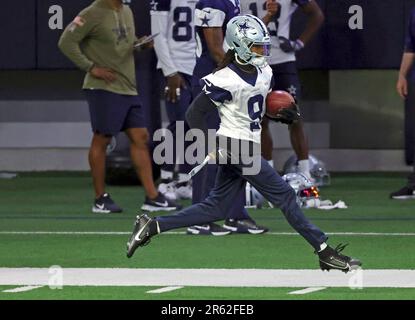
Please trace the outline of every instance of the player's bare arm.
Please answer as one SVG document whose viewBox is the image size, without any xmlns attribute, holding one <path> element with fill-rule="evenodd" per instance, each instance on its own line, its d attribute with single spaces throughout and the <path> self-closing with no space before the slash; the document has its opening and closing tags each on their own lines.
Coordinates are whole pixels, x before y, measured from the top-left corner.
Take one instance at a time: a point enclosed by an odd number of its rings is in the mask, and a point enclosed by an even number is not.
<svg viewBox="0 0 415 320">
<path fill-rule="evenodd" d="M 311 0 L 309 3 L 301 7 L 302 11 L 308 16 L 307 23 L 305 29 L 298 39 L 305 45 L 310 41 L 320 28 L 325 20 L 324 15 L 318 4 L 313 0 Z"/>
<path fill-rule="evenodd" d="M 225 53 L 223 49 L 223 41 L 224 41 L 222 28 L 220 27 L 211 27 L 207 28 L 204 28 L 203 31 L 205 37 L 209 52 L 211 56 L 215 61 L 218 64 L 222 61 L 225 56 Z"/>
<path fill-rule="evenodd" d="M 401 64 L 397 83 L 396 88 L 399 95 L 404 99 L 405 99 L 408 94 L 408 88 L 407 77 L 408 73 L 412 66 L 415 59 L 415 53 L 411 52 L 405 52 L 403 55 Z"/>
<path fill-rule="evenodd" d="M 278 0 L 267 0 L 266 4 L 266 8 L 267 12 L 265 16 L 263 18 L 262 16 L 262 21 L 267 25 L 272 21 L 274 16 L 277 14 L 280 9 L 280 4 L 276 1 Z"/>
</svg>

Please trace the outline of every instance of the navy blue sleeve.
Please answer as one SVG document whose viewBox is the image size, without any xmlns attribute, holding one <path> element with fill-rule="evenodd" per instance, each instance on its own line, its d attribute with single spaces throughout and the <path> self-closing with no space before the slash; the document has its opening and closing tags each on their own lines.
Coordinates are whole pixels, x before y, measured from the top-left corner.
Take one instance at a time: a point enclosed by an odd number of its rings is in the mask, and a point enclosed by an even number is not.
<svg viewBox="0 0 415 320">
<path fill-rule="evenodd" d="M 226 12 L 226 5 L 225 5 L 223 0 L 199 0 L 197 4 L 196 3 L 196 8 L 201 10 L 205 8 L 211 8 L 220 10 L 224 12 Z"/>
<path fill-rule="evenodd" d="M 409 21 L 408 29 L 406 34 L 405 45 L 405 52 L 415 52 L 415 10 L 414 8 L 411 12 L 411 15 Z"/>
<path fill-rule="evenodd" d="M 210 112 L 216 110 L 216 106 L 202 91 L 192 102 L 188 108 L 185 116 L 188 124 L 191 129 L 196 128 L 201 130 L 205 133 L 205 137 L 207 137 L 207 128 L 204 120 L 206 115 Z"/>
<path fill-rule="evenodd" d="M 268 89 L 273 90 L 275 84 L 275 80 L 273 75 L 270 82 L 270 88 Z"/>
<path fill-rule="evenodd" d="M 222 103 L 226 101 L 231 101 L 232 99 L 232 94 L 227 90 L 216 86 L 206 79 L 200 79 L 199 82 L 201 86 L 203 91 L 211 100 L 215 102 Z"/>
<path fill-rule="evenodd" d="M 150 3 L 150 10 L 153 11 L 170 11 L 171 1 L 172 0 L 152 0 Z"/>
<path fill-rule="evenodd" d="M 303 6 L 309 3 L 311 1 L 309 0 L 291 0 L 299 6 Z"/>
</svg>

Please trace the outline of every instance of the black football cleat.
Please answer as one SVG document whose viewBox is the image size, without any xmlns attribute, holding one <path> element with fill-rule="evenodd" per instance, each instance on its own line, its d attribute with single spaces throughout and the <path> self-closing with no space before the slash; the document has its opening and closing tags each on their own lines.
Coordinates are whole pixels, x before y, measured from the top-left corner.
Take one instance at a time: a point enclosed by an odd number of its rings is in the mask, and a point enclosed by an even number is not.
<svg viewBox="0 0 415 320">
<path fill-rule="evenodd" d="M 401 200 L 414 199 L 415 199 L 415 190 L 406 186 L 405 186 L 397 191 L 391 193 L 390 196 L 391 199 Z"/>
<path fill-rule="evenodd" d="M 224 224 L 223 227 L 229 230 L 233 232 L 231 233 L 253 234 L 262 234 L 267 232 L 268 228 L 262 226 L 258 226 L 253 220 L 249 219 L 243 219 L 239 220 L 231 219 L 226 219 Z"/>
<path fill-rule="evenodd" d="M 150 239 L 153 235 L 150 231 L 150 224 L 156 222 L 146 214 L 138 215 L 134 224 L 134 228 L 131 236 L 127 244 L 127 258 L 131 258 L 138 247 L 147 245 L 150 241 Z"/>
<path fill-rule="evenodd" d="M 340 254 L 341 250 L 342 252 L 347 245 L 348 244 L 344 245 L 340 244 L 334 249 L 328 246 L 322 251 L 317 253 L 319 257 L 320 267 L 323 271 L 325 270 L 330 271 L 328 270 L 335 269 L 340 270 L 346 273 L 352 270 L 357 269 L 363 264 L 357 259 L 353 258 Z"/>
<path fill-rule="evenodd" d="M 192 235 L 205 235 L 222 236 L 230 234 L 231 232 L 230 230 L 226 229 L 221 226 L 214 223 L 207 223 L 209 224 L 199 225 L 195 225 L 187 228 L 187 234 Z"/>
</svg>

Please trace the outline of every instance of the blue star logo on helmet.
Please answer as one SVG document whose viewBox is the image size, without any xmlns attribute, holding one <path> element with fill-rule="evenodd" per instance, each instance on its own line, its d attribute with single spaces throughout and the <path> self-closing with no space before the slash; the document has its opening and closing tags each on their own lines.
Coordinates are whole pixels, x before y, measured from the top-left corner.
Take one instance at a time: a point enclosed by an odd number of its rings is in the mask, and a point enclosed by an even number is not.
<svg viewBox="0 0 415 320">
<path fill-rule="evenodd" d="M 242 24 L 237 25 L 239 26 L 241 32 L 243 32 L 249 29 L 252 29 L 250 28 L 252 27 L 248 26 L 247 21 L 243 21 L 245 22 Z"/>
</svg>

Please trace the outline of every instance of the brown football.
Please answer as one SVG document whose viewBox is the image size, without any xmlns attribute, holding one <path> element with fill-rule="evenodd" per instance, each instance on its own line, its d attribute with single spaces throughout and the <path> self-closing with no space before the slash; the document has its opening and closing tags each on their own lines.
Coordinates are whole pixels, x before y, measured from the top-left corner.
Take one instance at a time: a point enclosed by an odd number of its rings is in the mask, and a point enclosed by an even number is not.
<svg viewBox="0 0 415 320">
<path fill-rule="evenodd" d="M 285 91 L 278 90 L 270 92 L 267 96 L 266 101 L 266 112 L 269 117 L 276 117 L 279 111 L 282 109 L 291 107 L 292 104 L 296 102 L 292 95 Z"/>
</svg>

